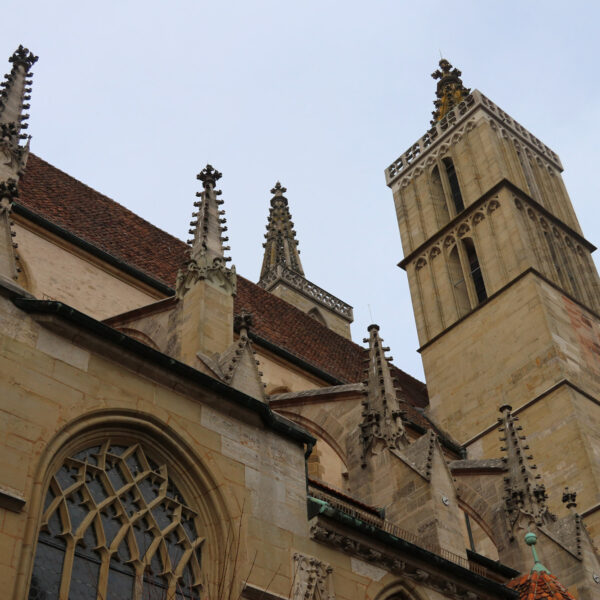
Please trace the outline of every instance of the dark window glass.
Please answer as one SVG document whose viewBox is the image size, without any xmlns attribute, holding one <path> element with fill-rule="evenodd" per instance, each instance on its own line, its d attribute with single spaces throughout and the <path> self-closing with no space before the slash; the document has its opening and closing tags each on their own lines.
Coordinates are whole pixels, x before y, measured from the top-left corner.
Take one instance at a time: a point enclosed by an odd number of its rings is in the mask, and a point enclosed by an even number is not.
<svg viewBox="0 0 600 600">
<path fill-rule="evenodd" d="M 464 204 L 461 193 L 456 172 L 452 160 L 446 157 L 443 161 L 446 171 L 451 191 L 452 198 L 457 215 L 464 210 Z"/>
<path fill-rule="evenodd" d="M 473 281 L 478 302 L 480 303 L 487 299 L 487 294 L 480 266 L 473 242 L 469 237 L 463 241 L 467 252 L 470 273 Z"/>
</svg>

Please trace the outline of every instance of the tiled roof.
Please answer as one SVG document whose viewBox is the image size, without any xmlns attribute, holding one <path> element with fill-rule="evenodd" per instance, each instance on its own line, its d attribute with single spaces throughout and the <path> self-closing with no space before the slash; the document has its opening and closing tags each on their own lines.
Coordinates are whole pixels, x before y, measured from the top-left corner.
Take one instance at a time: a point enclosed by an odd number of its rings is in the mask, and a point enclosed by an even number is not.
<svg viewBox="0 0 600 600">
<path fill-rule="evenodd" d="M 507 586 L 518 591 L 520 600 L 576 600 L 559 581 L 555 576 L 544 571 L 540 572 L 534 571 L 529 574 L 523 575 L 509 582 Z"/>
<path fill-rule="evenodd" d="M 19 183 L 19 203 L 44 218 L 154 278 L 173 287 L 178 269 L 186 256 L 187 244 L 146 221 L 128 209 L 70 176 L 31 153 L 24 176 Z M 238 291 L 235 303 L 236 313 L 243 308 L 253 314 L 253 330 L 255 334 L 344 382 L 357 382 L 363 380 L 365 349 L 322 325 L 301 311 L 242 277 L 238 277 Z M 414 405 L 424 407 L 428 402 L 425 385 L 394 366 L 394 374 Z"/>
</svg>

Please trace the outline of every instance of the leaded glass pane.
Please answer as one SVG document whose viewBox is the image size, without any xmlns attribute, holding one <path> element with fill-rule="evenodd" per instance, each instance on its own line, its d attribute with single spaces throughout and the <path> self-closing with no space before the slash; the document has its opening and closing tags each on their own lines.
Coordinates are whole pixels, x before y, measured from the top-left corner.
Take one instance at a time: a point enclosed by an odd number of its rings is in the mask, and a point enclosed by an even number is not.
<svg viewBox="0 0 600 600">
<path fill-rule="evenodd" d="M 119 564 L 111 560 L 109 568 L 108 584 L 107 589 L 107 600 L 132 600 L 134 591 L 135 573 L 134 569 L 129 565 Z"/>
<path fill-rule="evenodd" d="M 83 555 L 76 551 L 74 559 L 69 594 L 69 600 L 97 600 L 97 595 L 98 579 L 100 567 L 100 560 L 87 555 Z"/>
<path fill-rule="evenodd" d="M 58 597 L 60 586 L 64 556 L 64 544 L 54 542 L 51 546 L 47 541 L 40 540 L 37 547 L 35 562 L 36 567 L 31 582 L 28 600 L 54 600 Z"/>
</svg>

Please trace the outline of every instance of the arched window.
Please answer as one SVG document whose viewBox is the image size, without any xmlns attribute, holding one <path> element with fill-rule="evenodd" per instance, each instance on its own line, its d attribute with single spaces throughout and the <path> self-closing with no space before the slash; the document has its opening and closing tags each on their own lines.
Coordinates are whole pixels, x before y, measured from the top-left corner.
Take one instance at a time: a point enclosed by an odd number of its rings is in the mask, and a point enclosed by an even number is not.
<svg viewBox="0 0 600 600">
<path fill-rule="evenodd" d="M 480 266 L 473 241 L 471 238 L 464 238 L 463 243 L 466 251 L 468 263 L 468 267 L 474 286 L 477 299 L 479 303 L 480 303 L 487 299 L 487 294 Z"/>
<path fill-rule="evenodd" d="M 450 278 L 453 288 L 459 317 L 464 315 L 471 309 L 467 290 L 457 246 L 455 244 L 448 255 L 448 266 Z"/>
<path fill-rule="evenodd" d="M 153 599 L 200 600 L 200 550 L 203 539 L 198 535 L 198 516 L 188 505 L 169 477 L 168 465 L 155 463 L 139 444 L 121 444 L 116 440 L 106 439 L 103 444 L 88 448 L 67 458 L 51 480 L 46 494 L 28 600 L 98 600 L 132 600 Z"/>
<path fill-rule="evenodd" d="M 438 225 L 441 226 L 445 225 L 450 219 L 450 215 L 446 201 L 442 182 L 439 167 L 436 165 L 431 172 L 431 178 L 430 176 L 432 200 L 438 220 Z"/>
<path fill-rule="evenodd" d="M 442 162 L 443 162 L 448 179 L 452 200 L 457 215 L 465 209 L 464 204 L 455 168 L 451 158 L 444 158 Z"/>
</svg>

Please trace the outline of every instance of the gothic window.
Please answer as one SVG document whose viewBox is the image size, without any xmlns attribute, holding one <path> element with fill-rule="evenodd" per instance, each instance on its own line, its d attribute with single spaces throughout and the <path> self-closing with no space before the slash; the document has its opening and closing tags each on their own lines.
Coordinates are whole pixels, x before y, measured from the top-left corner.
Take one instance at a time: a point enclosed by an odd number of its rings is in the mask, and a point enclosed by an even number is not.
<svg viewBox="0 0 600 600">
<path fill-rule="evenodd" d="M 450 217 L 446 201 L 442 182 L 439 167 L 435 166 L 431 172 L 431 190 L 432 200 L 436 214 L 438 218 L 438 225 L 443 226 L 449 221 Z"/>
<path fill-rule="evenodd" d="M 159 600 L 200 600 L 200 551 L 203 539 L 198 535 L 198 515 L 189 507 L 169 477 L 167 465 L 154 462 L 139 444 L 120 445 L 107 438 L 101 445 L 88 448 L 67 458 L 51 480 L 46 495 L 28 600 L 140 600 L 148 598 Z"/>
<path fill-rule="evenodd" d="M 480 303 L 487 299 L 487 294 L 480 266 L 473 241 L 471 238 L 464 238 L 463 241 L 467 256 L 468 264 L 468 270 L 473 282 L 477 299 L 479 303 Z"/>
<path fill-rule="evenodd" d="M 456 213 L 457 214 L 464 210 L 464 204 L 460 188 L 456 171 L 453 162 L 451 158 L 444 158 L 442 162 L 443 162 L 446 172 L 450 189 L 451 197 Z"/>
<path fill-rule="evenodd" d="M 467 313 L 470 309 L 470 305 L 465 281 L 457 246 L 455 245 L 449 253 L 448 256 L 448 266 L 450 279 L 453 287 L 459 317 Z"/>
</svg>

